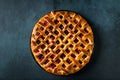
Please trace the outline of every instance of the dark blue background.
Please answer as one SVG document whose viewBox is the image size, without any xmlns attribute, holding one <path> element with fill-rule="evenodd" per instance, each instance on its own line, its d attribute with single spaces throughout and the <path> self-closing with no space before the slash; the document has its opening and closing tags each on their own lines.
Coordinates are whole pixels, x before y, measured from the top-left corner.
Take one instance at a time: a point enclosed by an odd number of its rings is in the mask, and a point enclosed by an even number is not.
<svg viewBox="0 0 120 80">
<path fill-rule="evenodd" d="M 0 0 L 0 80 L 22 80 L 26 79 L 33 80 L 71 80 L 86 80 L 84 79 L 91 80 L 96 80 L 94 79 L 100 80 L 115 79 L 115 80 L 119 79 L 120 80 L 120 0 Z M 30 36 L 34 25 L 40 17 L 41 17 L 45 14 L 51 11 L 52 10 L 69 10 L 74 11 L 78 13 L 86 19 L 91 26 L 93 30 L 95 38 L 95 46 L 93 54 L 90 62 L 87 66 L 77 73 L 72 75 L 66 76 L 56 76 L 48 73 L 41 69 L 34 60 L 31 54 L 30 47 Z"/>
</svg>

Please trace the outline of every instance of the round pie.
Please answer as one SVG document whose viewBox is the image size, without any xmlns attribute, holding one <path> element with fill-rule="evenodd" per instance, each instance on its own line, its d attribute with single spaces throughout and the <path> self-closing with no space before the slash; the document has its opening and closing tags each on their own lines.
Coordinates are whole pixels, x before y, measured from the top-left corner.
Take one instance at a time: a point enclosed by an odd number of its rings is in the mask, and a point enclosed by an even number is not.
<svg viewBox="0 0 120 80">
<path fill-rule="evenodd" d="M 37 63 L 46 71 L 53 74 L 60 75 L 67 75 L 72 74 L 79 71 L 80 70 L 88 63 L 91 57 L 93 51 L 94 43 L 93 33 L 91 28 L 90 26 L 85 19 L 84 19 L 78 14 L 74 12 L 70 11 L 53 11 L 40 18 L 39 20 L 35 25 L 32 32 L 31 39 L 31 50 L 34 57 Z"/>
</svg>

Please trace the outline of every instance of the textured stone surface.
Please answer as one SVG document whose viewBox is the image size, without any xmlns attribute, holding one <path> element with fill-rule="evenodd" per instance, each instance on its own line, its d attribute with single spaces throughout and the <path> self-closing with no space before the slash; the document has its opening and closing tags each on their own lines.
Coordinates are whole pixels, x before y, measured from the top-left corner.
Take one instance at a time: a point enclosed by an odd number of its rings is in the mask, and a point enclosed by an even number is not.
<svg viewBox="0 0 120 80">
<path fill-rule="evenodd" d="M 90 79 L 88 80 L 95 79 L 99 80 L 116 79 L 114 80 L 120 79 L 120 75 L 119 77 L 120 71 L 120 41 L 120 10 L 120 0 L 69 0 L 0 0 L 0 80 L 22 80 L 26 79 L 33 80 L 33 79 L 40 80 L 70 80 L 76 80 L 80 79 L 83 80 Z M 32 56 L 30 49 L 30 36 L 34 25 L 40 17 L 41 17 L 45 14 L 51 11 L 52 10 L 69 10 L 74 11 L 78 13 L 86 19 L 91 26 L 93 30 L 95 38 L 95 46 L 91 61 L 90 62 L 87 66 L 77 73 L 69 76 L 57 76 L 50 74 L 46 72 L 37 65 Z"/>
</svg>

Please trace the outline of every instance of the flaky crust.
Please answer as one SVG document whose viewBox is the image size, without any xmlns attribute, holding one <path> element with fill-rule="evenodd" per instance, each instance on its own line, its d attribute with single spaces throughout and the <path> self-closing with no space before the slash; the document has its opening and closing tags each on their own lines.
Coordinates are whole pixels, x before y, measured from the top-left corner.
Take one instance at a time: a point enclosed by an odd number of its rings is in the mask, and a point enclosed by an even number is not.
<svg viewBox="0 0 120 80">
<path fill-rule="evenodd" d="M 31 41 L 31 50 L 34 57 L 36 61 L 45 71 L 58 75 L 67 75 L 72 74 L 79 71 L 80 70 L 88 63 L 91 57 L 93 50 L 94 42 L 93 38 L 93 34 L 92 30 L 90 26 L 86 21 L 86 20 L 81 17 L 80 15 L 73 12 L 67 11 L 59 11 L 53 12 L 53 11 L 40 18 L 39 20 L 35 25 L 32 32 Z"/>
</svg>

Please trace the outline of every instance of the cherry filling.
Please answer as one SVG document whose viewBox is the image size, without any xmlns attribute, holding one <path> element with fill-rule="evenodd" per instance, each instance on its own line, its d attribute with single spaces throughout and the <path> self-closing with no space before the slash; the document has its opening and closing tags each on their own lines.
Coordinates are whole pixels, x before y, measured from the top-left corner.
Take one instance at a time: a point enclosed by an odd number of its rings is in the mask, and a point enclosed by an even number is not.
<svg viewBox="0 0 120 80">
<path fill-rule="evenodd" d="M 68 53 L 71 51 L 67 48 L 65 51 Z"/>
<path fill-rule="evenodd" d="M 41 34 L 38 32 L 36 32 L 36 36 L 39 36 Z"/>
<path fill-rule="evenodd" d="M 60 60 L 58 59 L 54 62 L 60 63 Z"/>
<path fill-rule="evenodd" d="M 53 40 L 56 38 L 52 35 L 50 35 L 50 38 Z"/>
<path fill-rule="evenodd" d="M 64 28 L 62 24 L 58 27 L 62 30 Z"/>
<path fill-rule="evenodd" d="M 58 39 L 56 42 L 58 45 L 60 43 Z"/>
<path fill-rule="evenodd" d="M 78 22 L 79 21 L 75 19 L 74 21 L 77 25 Z"/>
<path fill-rule="evenodd" d="M 47 54 L 51 51 L 48 49 L 44 52 Z"/>
<path fill-rule="evenodd" d="M 61 35 L 60 38 L 62 40 L 65 38 Z"/>
<path fill-rule="evenodd" d="M 54 23 L 56 24 L 60 21 L 57 20 L 55 20 Z"/>
<path fill-rule="evenodd" d="M 88 43 L 89 43 L 89 40 L 88 39 L 84 40 Z"/>
<path fill-rule="evenodd" d="M 37 39 L 36 42 L 38 44 L 40 44 L 40 40 Z"/>
<path fill-rule="evenodd" d="M 87 34 L 88 32 L 87 28 L 84 28 L 84 30 Z"/>
<path fill-rule="evenodd" d="M 69 38 L 72 38 L 73 36 L 74 35 L 70 35 Z"/>
<path fill-rule="evenodd" d="M 44 41 L 45 37 L 41 35 L 40 37 L 41 37 Z"/>
<path fill-rule="evenodd" d="M 44 58 L 45 57 L 41 54 L 37 56 L 41 62 Z"/>
<path fill-rule="evenodd" d="M 72 61 L 70 59 L 67 59 L 66 61 L 69 65 Z"/>
<path fill-rule="evenodd" d="M 84 59 L 88 56 L 85 55 L 83 55 L 82 58 Z"/>
<path fill-rule="evenodd" d="M 87 51 L 90 52 L 89 48 Z"/>
<path fill-rule="evenodd" d="M 74 58 L 77 57 L 73 54 L 70 55 Z"/>
<path fill-rule="evenodd" d="M 44 43 L 43 45 L 42 43 L 41 48 L 44 49 L 45 47 Z"/>
<path fill-rule="evenodd" d="M 42 27 L 40 27 L 40 30 L 44 30 L 44 28 Z"/>
<path fill-rule="evenodd" d="M 56 65 L 52 63 L 52 65 L 51 63 L 49 67 L 54 68 L 56 67 Z"/>
<path fill-rule="evenodd" d="M 68 45 L 72 48 L 73 48 L 73 45 L 72 44 Z"/>
<path fill-rule="evenodd" d="M 53 59 L 55 56 L 55 54 L 54 56 L 53 54 L 49 57 Z"/>
<path fill-rule="evenodd" d="M 49 44 L 50 44 L 49 40 L 46 40 L 46 43 Z"/>
<path fill-rule="evenodd" d="M 78 31 L 79 30 L 75 29 L 74 33 L 77 33 Z"/>
<path fill-rule="evenodd" d="M 38 49 L 34 49 L 35 54 L 36 53 L 40 51 Z"/>
<path fill-rule="evenodd" d="M 58 50 L 56 50 L 57 55 L 60 51 L 59 48 Z"/>
<path fill-rule="evenodd" d="M 83 44 L 79 45 L 83 48 L 85 47 Z"/>
<path fill-rule="evenodd" d="M 55 47 L 55 45 L 53 45 L 52 44 L 51 49 L 54 49 Z"/>
<path fill-rule="evenodd" d="M 68 40 L 66 40 L 65 43 L 66 45 L 68 42 Z"/>
<path fill-rule="evenodd" d="M 73 29 L 73 25 L 71 23 L 69 26 L 70 29 Z"/>
<path fill-rule="evenodd" d="M 62 67 L 65 68 L 66 67 L 65 64 L 62 64 Z"/>
<path fill-rule="evenodd" d="M 63 52 L 60 56 L 62 59 L 65 58 L 65 54 Z"/>
<path fill-rule="evenodd" d="M 80 29 L 82 26 L 80 23 L 79 25 Z"/>
<path fill-rule="evenodd" d="M 74 41 L 76 44 L 78 41 L 77 37 Z"/>
<path fill-rule="evenodd" d="M 64 32 L 67 36 L 69 33 L 66 29 Z"/>
<path fill-rule="evenodd" d="M 48 60 L 47 60 L 43 63 L 46 64 L 50 61 Z"/>
<path fill-rule="evenodd" d="M 54 27 L 50 26 L 49 29 L 52 30 L 53 28 Z"/>
<path fill-rule="evenodd" d="M 64 48 L 64 45 L 61 45 L 61 48 Z"/>
<path fill-rule="evenodd" d="M 78 66 L 75 65 L 72 67 L 76 68 Z"/>
<path fill-rule="evenodd" d="M 77 54 L 78 52 L 78 55 L 81 51 L 77 49 L 75 50 Z"/>
<path fill-rule="evenodd" d="M 82 64 L 82 62 L 83 61 L 79 60 L 79 63 Z"/>
<path fill-rule="evenodd" d="M 81 39 L 83 36 L 83 34 L 81 33 L 78 35 Z"/>
<path fill-rule="evenodd" d="M 46 30 L 45 33 L 47 35 L 50 33 Z"/>
<path fill-rule="evenodd" d="M 48 22 L 46 21 L 44 21 L 44 25 L 47 26 L 48 24 Z"/>
<path fill-rule="evenodd" d="M 68 21 L 66 20 L 63 22 L 66 24 L 68 24 Z"/>
<path fill-rule="evenodd" d="M 54 32 L 57 36 L 59 33 L 56 29 Z"/>
<path fill-rule="evenodd" d="M 63 16 L 59 16 L 61 20 L 63 17 Z"/>
</svg>

